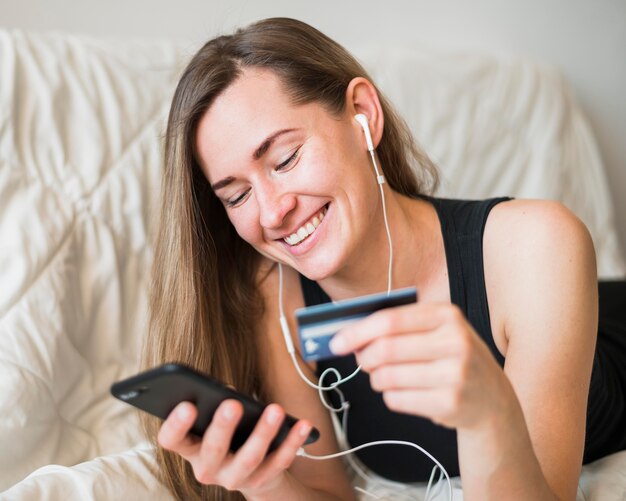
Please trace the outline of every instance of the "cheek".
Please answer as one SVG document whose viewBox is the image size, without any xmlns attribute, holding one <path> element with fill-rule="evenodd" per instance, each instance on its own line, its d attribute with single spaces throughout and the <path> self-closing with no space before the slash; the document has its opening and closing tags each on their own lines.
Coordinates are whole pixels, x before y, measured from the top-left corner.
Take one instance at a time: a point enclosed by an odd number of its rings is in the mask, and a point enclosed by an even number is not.
<svg viewBox="0 0 626 501">
<path fill-rule="evenodd" d="M 261 233 L 260 226 L 258 223 L 258 215 L 253 207 L 239 207 L 229 212 L 229 218 L 235 229 L 241 238 L 247 242 L 253 245 L 260 239 Z"/>
<path fill-rule="evenodd" d="M 337 158 L 327 158 L 320 156 L 309 163 L 294 176 L 291 178 L 294 191 L 306 194 L 325 196 L 343 187 L 347 183 L 349 183 L 352 176 L 348 165 L 344 160 Z"/>
</svg>

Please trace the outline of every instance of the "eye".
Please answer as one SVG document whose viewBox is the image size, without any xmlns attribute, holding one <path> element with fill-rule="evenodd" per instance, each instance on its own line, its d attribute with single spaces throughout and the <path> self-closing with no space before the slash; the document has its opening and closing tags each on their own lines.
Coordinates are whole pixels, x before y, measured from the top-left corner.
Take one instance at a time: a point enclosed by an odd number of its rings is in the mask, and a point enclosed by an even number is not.
<svg viewBox="0 0 626 501">
<path fill-rule="evenodd" d="M 234 199 L 228 200 L 225 203 L 226 207 L 231 208 L 237 207 L 239 205 L 244 202 L 248 195 L 250 191 L 249 189 Z"/>
<path fill-rule="evenodd" d="M 294 152 L 288 159 L 276 166 L 276 171 L 283 171 L 287 169 L 293 165 L 299 156 L 300 148 L 299 146 Z"/>
</svg>

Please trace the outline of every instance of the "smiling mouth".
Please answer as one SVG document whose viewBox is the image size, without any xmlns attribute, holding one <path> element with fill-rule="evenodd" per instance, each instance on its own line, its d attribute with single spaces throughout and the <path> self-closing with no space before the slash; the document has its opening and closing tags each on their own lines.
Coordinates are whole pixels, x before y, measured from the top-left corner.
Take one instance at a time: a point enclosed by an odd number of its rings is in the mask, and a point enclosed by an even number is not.
<svg viewBox="0 0 626 501">
<path fill-rule="evenodd" d="M 283 239 L 288 245 L 293 246 L 298 245 L 316 231 L 317 228 L 321 223 L 327 211 L 328 205 L 325 205 L 321 210 L 305 223 L 294 233 Z"/>
</svg>

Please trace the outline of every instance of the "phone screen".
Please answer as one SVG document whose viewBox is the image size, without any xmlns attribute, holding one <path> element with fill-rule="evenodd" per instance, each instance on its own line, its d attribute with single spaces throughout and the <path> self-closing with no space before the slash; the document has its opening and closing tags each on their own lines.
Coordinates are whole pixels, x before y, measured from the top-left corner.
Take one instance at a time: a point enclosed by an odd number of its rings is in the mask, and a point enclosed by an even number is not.
<svg viewBox="0 0 626 501">
<path fill-rule="evenodd" d="M 247 439 L 253 430 L 266 405 L 226 386 L 222 383 L 182 364 L 166 364 L 113 384 L 111 388 L 112 395 L 125 402 L 164 420 L 180 402 L 187 401 L 197 406 L 198 416 L 190 432 L 200 437 L 203 435 L 219 405 L 226 399 L 236 399 L 243 404 L 244 412 L 233 437 L 230 447 L 231 451 L 236 451 Z M 292 427 L 298 420 L 287 414 L 282 425 L 270 446 L 269 451 L 275 450 L 286 437 Z M 305 444 L 315 442 L 319 437 L 319 431 L 313 427 Z"/>
</svg>

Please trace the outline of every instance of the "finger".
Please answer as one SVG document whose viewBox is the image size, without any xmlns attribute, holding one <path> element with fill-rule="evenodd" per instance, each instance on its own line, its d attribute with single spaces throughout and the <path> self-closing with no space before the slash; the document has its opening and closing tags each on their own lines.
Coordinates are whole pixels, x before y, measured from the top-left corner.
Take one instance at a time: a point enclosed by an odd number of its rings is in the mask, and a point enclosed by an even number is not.
<svg viewBox="0 0 626 501">
<path fill-rule="evenodd" d="M 271 453 L 267 460 L 253 475 L 250 479 L 250 483 L 261 484 L 266 480 L 274 477 L 290 467 L 296 457 L 297 452 L 303 445 L 307 439 L 312 429 L 312 425 L 307 420 L 300 420 L 297 424 L 293 426 L 285 440 L 281 443 L 280 447 Z"/>
<path fill-rule="evenodd" d="M 446 418 L 452 413 L 456 405 L 455 398 L 448 392 L 432 389 L 426 389 L 424 390 L 391 390 L 383 393 L 383 399 L 386 406 L 391 410 L 396 412 L 422 416 L 430 419 L 436 423 L 445 425 Z"/>
<path fill-rule="evenodd" d="M 435 362 L 400 364 L 386 365 L 377 368 L 370 373 L 370 385 L 375 391 L 382 392 L 393 390 L 412 389 L 430 389 L 449 385 L 457 382 L 461 378 L 459 364 L 452 360 L 443 359 Z"/>
<path fill-rule="evenodd" d="M 449 338 L 446 334 L 444 329 L 439 328 L 427 334 L 409 334 L 381 337 L 374 340 L 368 344 L 362 349 L 356 352 L 357 363 L 366 371 L 371 371 L 377 367 L 388 364 L 412 362 L 421 362 L 438 360 L 452 355 L 454 351 L 451 347 Z"/>
<path fill-rule="evenodd" d="M 188 402 L 182 402 L 176 406 L 163 423 L 158 434 L 157 441 L 163 448 L 179 454 L 184 457 L 189 457 L 198 450 L 200 439 L 188 434 L 197 416 L 197 410 L 194 405 Z"/>
<path fill-rule="evenodd" d="M 222 485 L 228 485 L 235 486 L 239 485 L 252 474 L 257 467 L 263 462 L 269 448 L 270 444 L 275 437 L 281 425 L 285 415 L 284 411 L 278 404 L 270 404 L 266 408 L 256 424 L 254 429 L 246 441 L 235 454 L 231 461 L 224 469 L 220 476 L 223 480 Z"/>
<path fill-rule="evenodd" d="M 198 480 L 202 483 L 212 483 L 218 471 L 224 462 L 229 453 L 231 441 L 243 413 L 243 407 L 241 403 L 236 400 L 228 399 L 221 403 L 214 415 L 209 426 L 203 435 L 200 453 L 193 461 L 194 472 Z"/>
<path fill-rule="evenodd" d="M 454 306 L 446 303 L 419 303 L 380 310 L 357 322 L 351 324 L 338 332 L 330 342 L 330 347 L 334 354 L 343 355 L 360 349 L 377 338 L 394 334 L 411 333 L 426 333 L 432 331 L 442 324 L 455 308 Z"/>
</svg>

